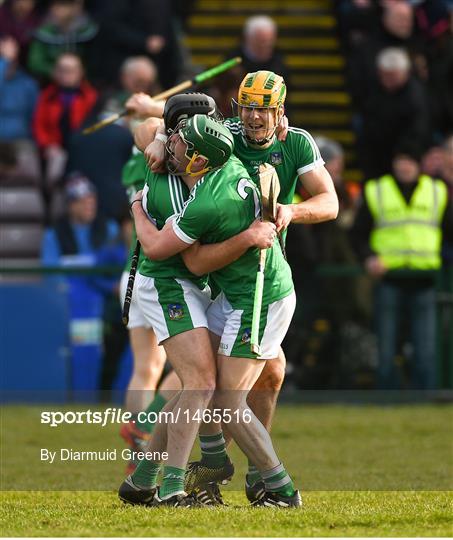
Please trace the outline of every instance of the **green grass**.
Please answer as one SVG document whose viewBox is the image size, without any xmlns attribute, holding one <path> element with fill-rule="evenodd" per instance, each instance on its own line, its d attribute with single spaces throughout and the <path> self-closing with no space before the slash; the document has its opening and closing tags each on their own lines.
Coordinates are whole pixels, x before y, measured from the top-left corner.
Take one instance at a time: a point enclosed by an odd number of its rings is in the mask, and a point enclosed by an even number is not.
<svg viewBox="0 0 453 540">
<path fill-rule="evenodd" d="M 39 423 L 40 410 L 58 410 L 60 407 L 4 407 L 2 413 L 1 481 L 3 492 L 1 496 L 0 531 L 3 536 L 338 536 L 453 536 L 453 482 L 452 407 L 427 405 L 389 407 L 322 405 L 279 406 L 273 434 L 276 450 L 303 494 L 304 506 L 302 511 L 281 511 L 248 508 L 242 487 L 246 461 L 235 446 L 230 449 L 237 473 L 225 494 L 229 507 L 217 509 L 149 509 L 123 506 L 114 493 L 123 477 L 124 461 L 102 462 L 40 463 L 40 448 L 57 449 L 63 447 L 85 450 L 122 448 L 115 425 L 105 427 L 81 425 L 50 428 Z"/>
</svg>

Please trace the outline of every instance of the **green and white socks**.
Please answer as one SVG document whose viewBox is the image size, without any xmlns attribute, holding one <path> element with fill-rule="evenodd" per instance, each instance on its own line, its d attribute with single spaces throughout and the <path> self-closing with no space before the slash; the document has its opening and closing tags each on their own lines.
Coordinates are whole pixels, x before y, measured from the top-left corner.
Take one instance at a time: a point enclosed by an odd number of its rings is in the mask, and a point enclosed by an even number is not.
<svg viewBox="0 0 453 540">
<path fill-rule="evenodd" d="M 142 459 L 137 466 L 137 467 L 131 476 L 134 483 L 137 487 L 146 489 L 150 489 L 156 487 L 157 483 L 157 479 L 161 466 L 160 464 L 146 459 Z"/>
<path fill-rule="evenodd" d="M 247 485 L 252 486 L 261 481 L 262 481 L 262 478 L 260 473 L 256 467 L 249 461 L 248 471 L 246 477 Z"/>
<path fill-rule="evenodd" d="M 201 463 L 207 467 L 212 468 L 221 468 L 224 464 L 227 458 L 225 440 L 221 431 L 217 434 L 213 435 L 199 435 L 201 452 Z"/>
<path fill-rule="evenodd" d="M 261 475 L 264 481 L 266 491 L 275 492 L 283 496 L 289 497 L 295 494 L 295 488 L 293 483 L 290 477 L 286 471 L 283 465 L 280 463 L 279 465 L 269 470 L 261 472 Z"/>
<path fill-rule="evenodd" d="M 179 494 L 184 493 L 184 489 L 185 469 L 169 466 L 164 466 L 163 473 L 163 479 L 161 487 L 159 489 L 159 498 L 163 500 L 168 499 L 175 495 Z"/>
</svg>

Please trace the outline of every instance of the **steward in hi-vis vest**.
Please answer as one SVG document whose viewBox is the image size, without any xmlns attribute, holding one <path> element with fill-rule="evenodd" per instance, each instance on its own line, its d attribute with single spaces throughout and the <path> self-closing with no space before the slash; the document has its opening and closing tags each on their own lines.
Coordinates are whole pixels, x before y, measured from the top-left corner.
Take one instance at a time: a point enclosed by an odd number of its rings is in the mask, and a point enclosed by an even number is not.
<svg viewBox="0 0 453 540">
<path fill-rule="evenodd" d="M 377 180 L 372 180 L 367 183 L 364 190 L 366 201 L 374 222 L 374 227 L 370 237 L 370 247 L 379 257 L 389 270 L 403 268 L 423 270 L 434 270 L 440 268 L 441 264 L 440 256 L 442 240 L 442 232 L 441 225 L 447 202 L 447 187 L 442 181 L 433 179 L 425 175 L 420 176 L 417 185 L 408 203 L 404 198 L 393 176 L 387 175 Z"/>
<path fill-rule="evenodd" d="M 420 174 L 419 157 L 415 149 L 407 149 L 395 154 L 392 164 L 392 173 L 367 182 L 364 188 L 364 195 L 351 232 L 352 242 L 368 274 L 377 279 L 374 300 L 374 317 L 378 348 L 378 366 L 376 376 L 376 386 L 381 389 L 434 389 L 437 383 L 436 358 L 436 300 L 435 277 L 442 264 L 441 256 L 443 239 L 450 241 L 453 235 L 453 209 L 445 182 Z M 402 371 L 395 361 L 401 337 L 407 339 L 412 344 L 412 355 L 406 357 L 408 368 Z M 407 328 L 407 336 L 400 335 Z"/>
</svg>

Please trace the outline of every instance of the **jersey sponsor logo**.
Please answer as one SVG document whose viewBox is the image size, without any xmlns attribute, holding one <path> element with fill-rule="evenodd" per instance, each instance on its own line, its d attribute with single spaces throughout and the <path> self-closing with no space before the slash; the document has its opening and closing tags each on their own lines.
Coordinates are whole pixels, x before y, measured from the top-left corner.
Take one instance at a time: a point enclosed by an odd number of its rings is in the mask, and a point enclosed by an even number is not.
<svg viewBox="0 0 453 540">
<path fill-rule="evenodd" d="M 181 304 L 175 303 L 177 304 L 169 304 L 168 307 L 168 313 L 171 320 L 180 320 L 184 315 L 184 310 Z"/>
<path fill-rule="evenodd" d="M 243 334 L 241 338 L 241 343 L 244 344 L 249 343 L 251 338 L 251 328 L 245 328 Z"/>
<path fill-rule="evenodd" d="M 280 165 L 282 162 L 282 152 L 271 152 L 270 157 L 270 162 L 273 166 L 278 165 Z"/>
</svg>

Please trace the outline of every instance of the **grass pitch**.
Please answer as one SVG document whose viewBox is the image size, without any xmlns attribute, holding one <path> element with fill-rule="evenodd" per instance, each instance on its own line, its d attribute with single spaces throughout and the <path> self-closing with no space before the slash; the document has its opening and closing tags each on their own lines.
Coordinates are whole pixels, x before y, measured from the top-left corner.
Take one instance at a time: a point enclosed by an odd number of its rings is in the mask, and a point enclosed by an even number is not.
<svg viewBox="0 0 453 540">
<path fill-rule="evenodd" d="M 453 536 L 453 498 L 451 490 L 453 478 L 452 407 L 428 405 L 388 407 L 322 405 L 279 406 L 273 434 L 276 449 L 303 494 L 304 510 L 286 511 L 249 508 L 242 490 L 246 461 L 236 447 L 230 448 L 237 474 L 224 495 L 230 507 L 209 509 L 150 509 L 125 506 L 118 501 L 115 491 L 123 477 L 124 462 L 40 463 L 39 448 L 71 447 L 77 449 L 122 448 L 115 425 L 104 428 L 83 425 L 52 429 L 39 423 L 39 412 L 52 407 L 4 407 L 2 413 L 2 490 L 0 531 L 3 536 L 334 536 Z"/>
</svg>

